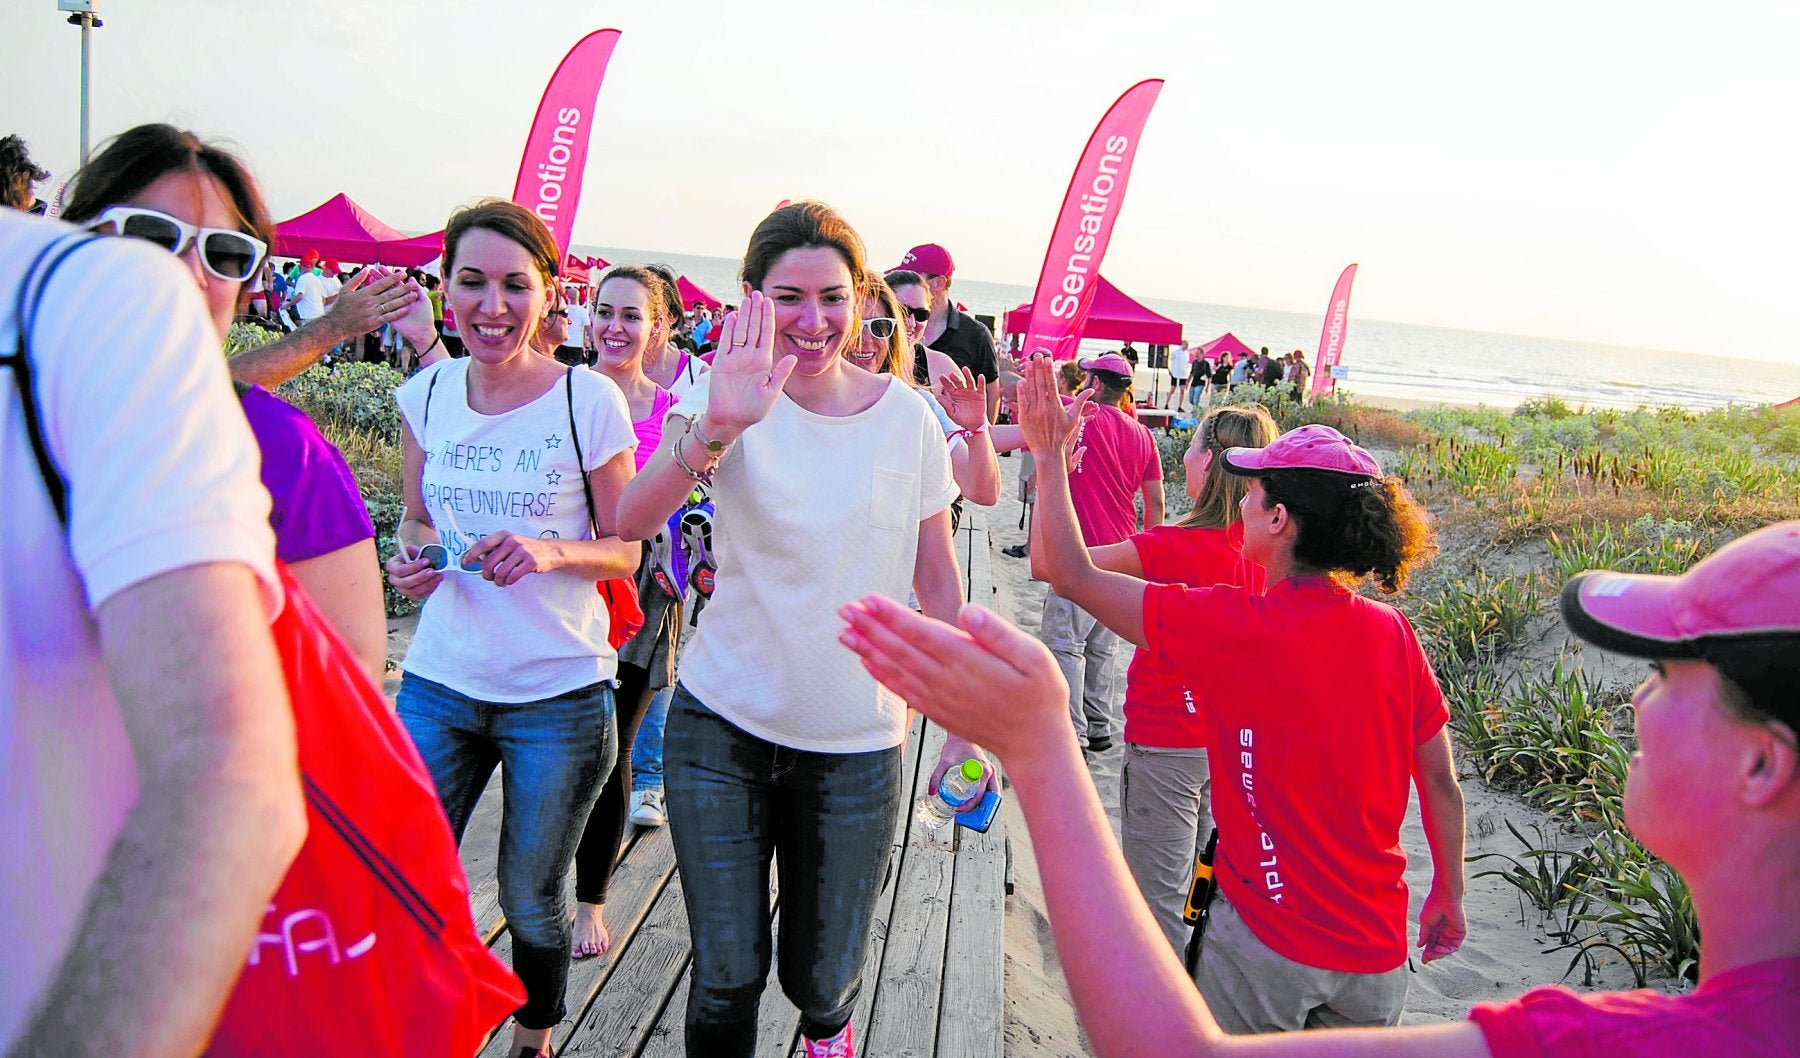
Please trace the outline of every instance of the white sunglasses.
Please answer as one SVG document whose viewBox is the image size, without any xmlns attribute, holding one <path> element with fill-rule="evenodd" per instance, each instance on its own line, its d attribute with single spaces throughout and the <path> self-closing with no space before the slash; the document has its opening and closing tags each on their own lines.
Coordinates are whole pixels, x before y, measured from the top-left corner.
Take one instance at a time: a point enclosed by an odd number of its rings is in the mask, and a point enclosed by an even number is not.
<svg viewBox="0 0 1800 1058">
<path fill-rule="evenodd" d="M 268 252 L 267 244 L 245 233 L 231 229 L 193 226 L 159 211 L 129 206 L 115 206 L 104 209 L 88 227 L 92 231 L 145 239 L 179 256 L 197 241 L 202 263 L 212 275 L 229 282 L 244 282 L 252 276 Z"/>
</svg>

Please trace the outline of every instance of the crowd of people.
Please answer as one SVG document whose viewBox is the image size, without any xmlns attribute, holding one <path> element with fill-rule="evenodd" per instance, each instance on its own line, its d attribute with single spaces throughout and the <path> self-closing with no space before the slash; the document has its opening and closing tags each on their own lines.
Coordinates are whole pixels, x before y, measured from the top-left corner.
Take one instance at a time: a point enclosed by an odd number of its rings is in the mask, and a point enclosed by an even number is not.
<svg viewBox="0 0 1800 1058">
<path fill-rule="evenodd" d="M 59 223 L 0 209 L 0 333 L 18 389 L 0 416 L 26 560 L 0 571 L 8 699 L 0 716 L 0 837 L 0 1041 L 10 1053 L 200 1053 L 306 826 L 292 712 L 267 623 L 284 605 L 278 559 L 374 679 L 385 662 L 380 580 L 423 604 L 394 705 L 458 840 L 496 766 L 503 770 L 498 889 L 523 994 L 508 1053 L 541 1056 L 568 1010 L 569 963 L 608 951 L 607 889 L 626 826 L 668 820 L 694 952 L 684 1021 L 689 1055 L 751 1054 L 772 962 L 812 1058 L 857 1054 L 854 1010 L 903 799 L 901 756 L 912 708 L 950 732 L 932 774 L 998 753 L 1033 835 L 1064 971 L 1094 1048 L 1103 1055 L 1208 1054 L 1225 1048 L 1328 1054 L 1794 1054 L 1800 1034 L 1799 522 L 1753 532 L 1678 578 L 1586 574 L 1564 588 L 1563 613 L 1578 636 L 1657 663 L 1642 689 L 1627 816 L 1644 841 L 1685 875 L 1703 928 L 1701 988 L 1686 996 L 1533 991 L 1453 1025 L 1401 1029 L 1410 945 L 1399 823 L 1416 788 L 1434 867 L 1415 938 L 1424 962 L 1452 955 L 1463 941 L 1463 814 L 1439 683 L 1404 616 L 1358 586 L 1396 593 L 1433 547 L 1427 514 L 1369 453 L 1326 426 L 1280 432 L 1259 406 L 1209 409 L 1183 457 L 1192 513 L 1165 525 L 1160 458 L 1134 409 L 1129 358 L 1000 363 L 988 330 L 954 305 L 949 251 L 924 243 L 882 273 L 847 220 L 819 202 L 783 203 L 750 232 L 736 312 L 685 306 L 666 269 L 621 264 L 584 291 L 562 281 L 562 252 L 534 213 L 499 199 L 457 209 L 446 224 L 441 277 L 371 268 L 342 276 L 330 260 L 268 268 L 272 229 L 255 177 L 232 152 L 162 124 L 114 138 L 78 174 Z M 412 371 L 401 388 L 404 508 L 394 555 L 375 554 L 374 528 L 341 453 L 269 389 L 371 332 L 383 357 Z M 1000 452 L 1029 449 L 1039 491 L 1028 556 L 1048 586 L 1041 644 L 965 599 L 951 539 L 959 502 L 997 502 Z M 1123 640 L 1138 648 L 1123 688 L 1123 840 L 1113 840 L 1082 756 L 1110 751 L 1121 706 L 1112 673 Z M 264 318 L 294 317 L 282 339 L 222 361 L 225 331 L 259 296 Z M 1187 881 L 1208 849 L 1217 886 L 1196 937 L 1182 917 Z M 43 176 L 19 147 L 0 143 L 8 204 Z M 1225 386 L 1283 370 L 1265 353 L 1226 367 Z M 783 897 L 777 945 L 768 897 L 772 865 Z"/>
</svg>

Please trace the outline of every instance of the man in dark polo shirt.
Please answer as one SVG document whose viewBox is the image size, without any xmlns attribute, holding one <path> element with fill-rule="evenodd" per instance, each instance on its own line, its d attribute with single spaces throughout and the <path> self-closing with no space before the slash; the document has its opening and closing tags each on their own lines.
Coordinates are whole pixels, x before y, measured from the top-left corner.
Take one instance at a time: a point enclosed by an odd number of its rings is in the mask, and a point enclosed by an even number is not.
<svg viewBox="0 0 1800 1058">
<path fill-rule="evenodd" d="M 955 265 L 948 251 L 936 244 L 924 244 L 915 247 L 904 256 L 897 268 L 915 272 L 922 276 L 931 294 L 931 317 L 924 330 L 923 345 L 948 355 L 958 366 L 966 367 L 974 374 L 988 380 L 989 420 L 996 416 L 999 398 L 998 363 L 992 334 L 983 324 L 959 310 L 949 292 Z"/>
</svg>

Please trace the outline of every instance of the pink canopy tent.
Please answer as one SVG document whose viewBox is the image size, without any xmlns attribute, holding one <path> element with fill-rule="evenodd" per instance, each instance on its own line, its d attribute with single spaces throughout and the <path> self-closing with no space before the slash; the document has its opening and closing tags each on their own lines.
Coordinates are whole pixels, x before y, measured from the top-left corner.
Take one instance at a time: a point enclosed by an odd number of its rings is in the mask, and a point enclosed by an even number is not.
<svg viewBox="0 0 1800 1058">
<path fill-rule="evenodd" d="M 1098 280 L 1094 301 L 1081 337 L 1099 340 L 1136 341 L 1154 345 L 1173 345 L 1182 339 L 1182 325 L 1145 307 L 1125 294 L 1102 276 Z M 1005 331 L 1021 335 L 1029 325 L 1031 306 L 1027 302 L 1005 314 Z"/>
<path fill-rule="evenodd" d="M 1219 337 L 1200 346 L 1200 354 L 1210 359 L 1216 360 L 1229 353 L 1241 356 L 1253 355 L 1254 351 L 1231 333 L 1227 332 Z"/>
<path fill-rule="evenodd" d="M 344 194 L 339 193 L 313 210 L 277 224 L 276 255 L 301 258 L 308 250 L 315 250 L 325 258 L 357 263 L 415 267 L 429 262 L 441 254 L 442 233 L 409 239 L 362 208 Z"/>
<path fill-rule="evenodd" d="M 677 286 L 683 306 L 690 309 L 697 300 L 710 310 L 722 308 L 722 302 L 690 281 L 685 275 L 677 277 Z"/>
</svg>

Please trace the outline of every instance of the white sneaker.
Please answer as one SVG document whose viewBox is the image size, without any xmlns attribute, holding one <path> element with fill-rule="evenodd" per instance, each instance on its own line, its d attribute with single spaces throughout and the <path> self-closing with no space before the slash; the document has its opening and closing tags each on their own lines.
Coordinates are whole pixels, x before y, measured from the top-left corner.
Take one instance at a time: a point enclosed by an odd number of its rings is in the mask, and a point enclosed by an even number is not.
<svg viewBox="0 0 1800 1058">
<path fill-rule="evenodd" d="M 632 792 L 630 799 L 629 819 L 632 824 L 650 828 L 663 826 L 666 821 L 662 800 L 662 793 L 660 789 L 651 788 Z"/>
</svg>

